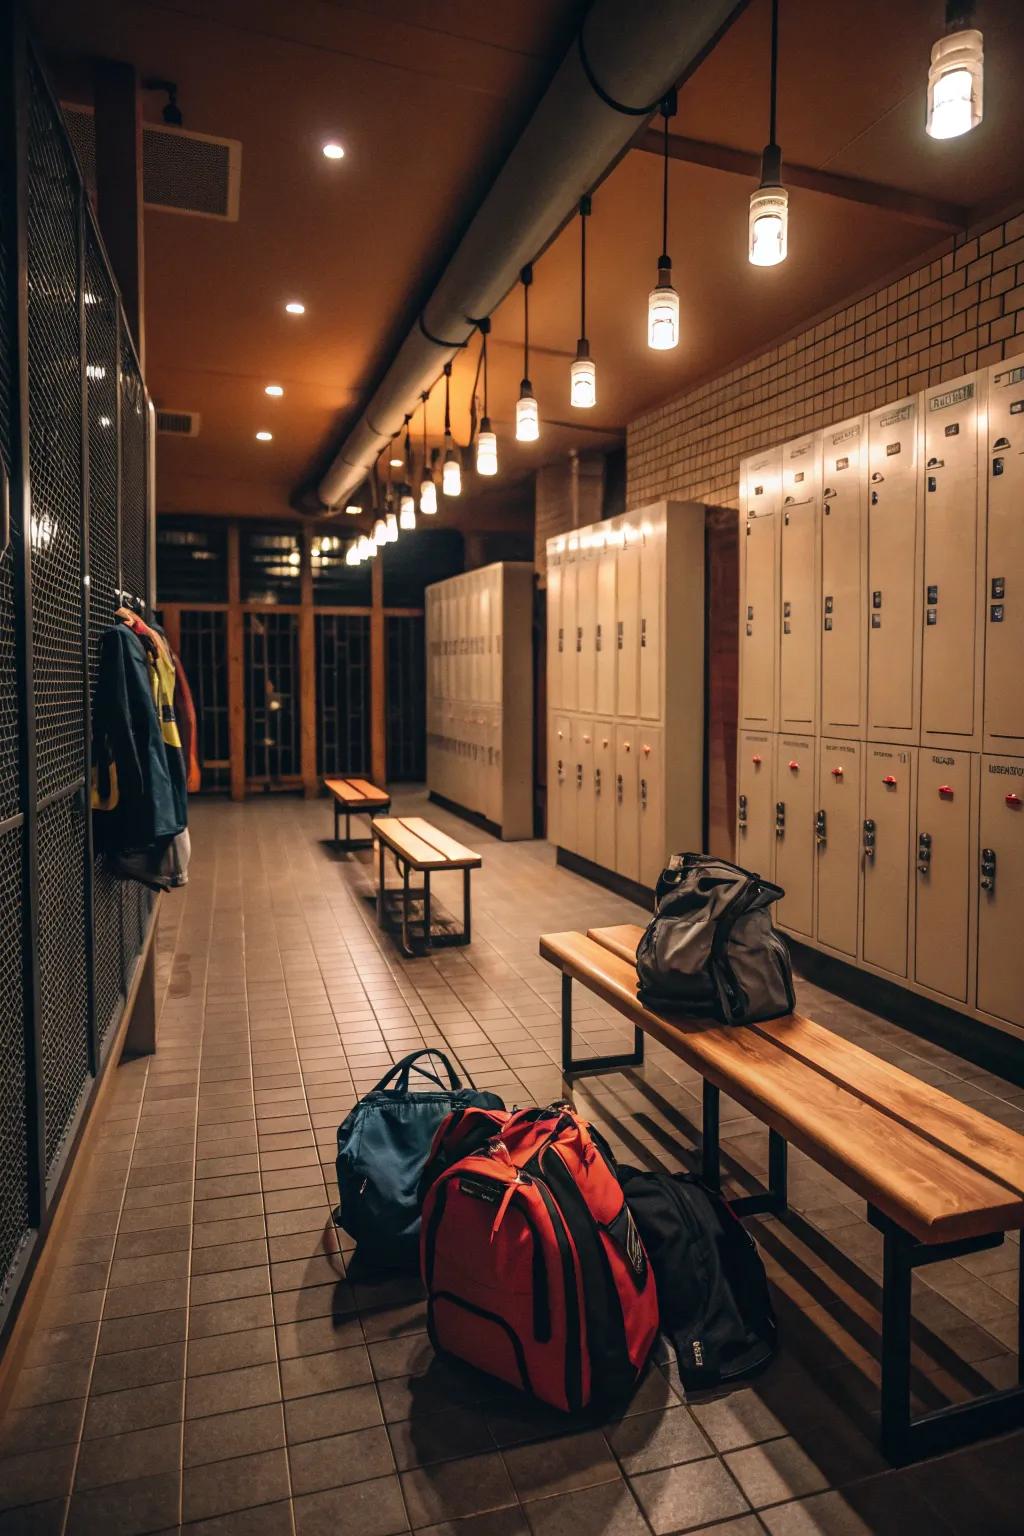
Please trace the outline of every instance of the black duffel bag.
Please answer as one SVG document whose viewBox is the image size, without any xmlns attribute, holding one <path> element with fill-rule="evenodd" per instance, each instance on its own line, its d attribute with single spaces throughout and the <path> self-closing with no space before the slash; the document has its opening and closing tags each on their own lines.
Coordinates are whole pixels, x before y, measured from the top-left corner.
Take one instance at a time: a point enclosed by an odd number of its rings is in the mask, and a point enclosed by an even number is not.
<svg viewBox="0 0 1024 1536">
<path fill-rule="evenodd" d="M 638 996 L 645 1005 L 655 1009 L 683 1011 L 692 1016 L 713 1018 L 729 1024 L 745 1024 L 779 1017 L 792 1012 L 795 1004 L 789 949 L 773 926 L 768 908 L 785 894 L 780 887 L 723 859 L 695 853 L 674 854 L 657 883 L 655 914 L 637 947 Z"/>
</svg>

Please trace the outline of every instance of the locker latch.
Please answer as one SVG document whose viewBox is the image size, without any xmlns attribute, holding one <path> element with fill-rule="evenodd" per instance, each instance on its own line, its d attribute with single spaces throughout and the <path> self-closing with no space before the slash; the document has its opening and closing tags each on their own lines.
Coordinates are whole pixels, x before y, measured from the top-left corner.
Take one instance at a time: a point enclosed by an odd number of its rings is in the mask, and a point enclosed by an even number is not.
<svg viewBox="0 0 1024 1536">
<path fill-rule="evenodd" d="M 641 776 L 640 783 L 640 800 L 642 809 L 646 809 L 647 805 L 647 779 Z"/>
<path fill-rule="evenodd" d="M 932 839 L 930 834 L 926 832 L 920 832 L 918 840 L 918 862 L 917 867 L 920 874 L 924 875 L 928 874 L 931 858 L 931 849 Z"/>
<path fill-rule="evenodd" d="M 616 790 L 617 800 L 621 805 L 623 798 L 623 776 L 621 773 L 616 776 Z"/>
<path fill-rule="evenodd" d="M 980 888 L 985 891 L 994 892 L 996 881 L 996 852 L 990 848 L 985 848 L 981 850 L 980 863 Z"/>
<path fill-rule="evenodd" d="M 775 827 L 776 838 L 780 838 L 784 836 L 785 826 L 785 803 L 782 801 L 776 802 Z"/>
<path fill-rule="evenodd" d="M 558 632 L 558 653 L 562 655 L 564 647 L 564 631 L 562 627 L 559 627 Z"/>
<path fill-rule="evenodd" d="M 883 785 L 889 788 L 895 787 L 897 783 L 896 777 L 891 774 L 884 776 L 882 780 Z"/>
<path fill-rule="evenodd" d="M 600 794 L 601 790 L 601 770 L 598 766 L 595 770 L 595 793 Z"/>
<path fill-rule="evenodd" d="M 624 621 L 617 621 L 617 648 L 621 651 L 624 647 Z"/>
<path fill-rule="evenodd" d="M 941 785 L 938 789 L 938 793 L 939 797 L 948 800 L 954 799 L 954 788 L 950 785 Z"/>
<path fill-rule="evenodd" d="M 747 824 L 748 798 L 746 794 L 740 794 L 738 797 L 738 813 L 737 817 L 740 828 L 745 830 Z"/>
<path fill-rule="evenodd" d="M 866 858 L 871 859 L 875 856 L 875 841 L 876 825 L 874 819 L 866 818 L 863 823 L 863 850 Z"/>
<path fill-rule="evenodd" d="M 602 648 L 602 627 L 599 622 L 596 626 L 595 648 L 597 652 L 600 652 Z"/>
<path fill-rule="evenodd" d="M 1013 792 L 1009 792 L 1005 797 L 1005 802 L 1007 806 L 1013 809 L 1018 809 L 1022 803 L 1021 797 Z"/>
<path fill-rule="evenodd" d="M 825 845 L 827 841 L 826 822 L 826 813 L 824 809 L 819 809 L 816 814 L 815 821 L 815 836 L 816 842 L 819 847 Z"/>
<path fill-rule="evenodd" d="M 991 581 L 991 596 L 993 600 L 1002 600 L 1005 596 L 1005 578 L 1001 577 L 993 577 Z"/>
<path fill-rule="evenodd" d="M 582 652 L 583 629 L 582 626 L 578 626 L 576 633 L 576 648 L 577 652 Z"/>
<path fill-rule="evenodd" d="M 583 768 L 581 763 L 577 763 L 576 768 L 576 780 L 577 788 L 582 788 L 583 784 Z"/>
<path fill-rule="evenodd" d="M 844 772 L 842 765 L 836 765 L 831 770 L 832 776 L 836 779 L 842 779 Z"/>
<path fill-rule="evenodd" d="M 647 640 L 647 618 L 641 618 L 640 631 L 640 644 L 641 648 L 646 648 Z"/>
<path fill-rule="evenodd" d="M 751 759 L 752 763 L 755 767 L 759 767 L 763 760 L 761 754 L 754 754 Z"/>
<path fill-rule="evenodd" d="M 564 764 L 562 759 L 557 760 L 557 777 L 560 782 L 564 780 Z"/>
</svg>

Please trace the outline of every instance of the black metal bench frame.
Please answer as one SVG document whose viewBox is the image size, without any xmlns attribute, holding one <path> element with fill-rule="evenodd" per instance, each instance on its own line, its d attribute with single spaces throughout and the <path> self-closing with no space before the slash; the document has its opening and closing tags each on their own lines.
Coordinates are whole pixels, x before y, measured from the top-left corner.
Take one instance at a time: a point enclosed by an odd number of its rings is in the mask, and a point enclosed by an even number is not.
<svg viewBox="0 0 1024 1536">
<path fill-rule="evenodd" d="M 441 866 L 432 870 L 422 870 L 423 886 L 414 888 L 410 884 L 410 874 L 413 867 L 407 859 L 378 836 L 375 840 L 379 848 L 377 903 L 377 917 L 379 926 L 383 929 L 392 928 L 386 919 L 385 850 L 392 854 L 397 872 L 402 877 L 400 934 L 402 951 L 409 958 L 417 957 L 410 938 L 410 927 L 420 926 L 421 941 L 426 952 L 438 947 L 469 945 L 472 934 L 471 893 L 470 877 L 475 866 L 462 867 L 463 885 L 463 930 L 448 934 L 431 935 L 431 873 L 457 873 L 459 866 L 449 870 Z M 410 901 L 422 898 L 423 916 L 418 926 L 410 916 Z"/>
<path fill-rule="evenodd" d="M 372 847 L 373 841 L 372 835 L 364 838 L 359 837 L 353 838 L 351 834 L 351 818 L 353 814 L 367 816 L 371 824 L 376 816 L 389 813 L 391 806 L 390 796 L 387 800 L 363 806 L 353 806 L 341 801 L 332 791 L 328 791 L 332 796 L 334 816 L 334 830 L 333 845 L 336 852 L 345 852 Z M 340 818 L 343 811 L 345 818 L 345 838 L 340 838 Z"/>
</svg>

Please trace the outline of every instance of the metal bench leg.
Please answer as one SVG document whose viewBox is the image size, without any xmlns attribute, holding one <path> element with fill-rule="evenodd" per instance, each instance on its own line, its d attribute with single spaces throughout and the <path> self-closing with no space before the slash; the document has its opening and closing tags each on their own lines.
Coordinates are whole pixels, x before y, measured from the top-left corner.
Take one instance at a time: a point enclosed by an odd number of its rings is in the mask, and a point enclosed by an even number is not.
<svg viewBox="0 0 1024 1536">
<path fill-rule="evenodd" d="M 384 919 L 385 862 L 385 846 L 383 840 L 378 840 L 379 860 L 377 903 L 377 915 L 378 925 L 383 927 Z"/>
<path fill-rule="evenodd" d="M 409 903 L 410 899 L 409 880 L 409 863 L 404 863 L 401 870 L 403 878 L 402 913 L 402 924 L 401 928 L 402 948 L 407 957 L 414 958 L 414 952 L 409 937 Z"/>
<path fill-rule="evenodd" d="M 778 1132 L 769 1129 L 769 1194 L 774 1203 L 773 1208 L 780 1213 L 788 1209 L 788 1144 Z"/>
<path fill-rule="evenodd" d="M 425 948 L 430 949 L 432 945 L 431 934 L 431 904 L 430 873 L 427 869 L 424 873 L 423 898 L 423 934 Z"/>
<path fill-rule="evenodd" d="M 883 1452 L 890 1461 L 899 1462 L 905 1459 L 908 1446 L 910 1419 L 910 1348 L 912 1263 L 909 1255 L 914 1241 L 893 1226 L 885 1231 L 883 1265 L 881 1391 L 881 1443 Z"/>
<path fill-rule="evenodd" d="M 339 851 L 339 805 L 335 799 L 333 806 L 334 826 L 334 847 L 335 851 Z"/>
<path fill-rule="evenodd" d="M 471 870 L 467 867 L 463 872 L 463 894 L 464 918 L 463 941 L 468 945 L 471 941 Z"/>
<path fill-rule="evenodd" d="M 350 819 L 351 815 L 350 809 L 346 806 L 345 819 L 345 831 L 346 845 L 351 845 L 352 840 Z"/>
<path fill-rule="evenodd" d="M 634 1027 L 634 1044 L 632 1052 L 575 1059 L 572 1054 L 572 978 L 568 973 L 562 972 L 562 1077 L 581 1076 L 619 1070 L 642 1065 L 644 1060 L 645 1035 L 640 1027 Z"/>
<path fill-rule="evenodd" d="M 720 1159 L 720 1090 L 705 1078 L 703 1082 L 702 1106 L 701 1175 L 704 1183 L 712 1190 L 719 1191 L 721 1186 Z"/>
</svg>

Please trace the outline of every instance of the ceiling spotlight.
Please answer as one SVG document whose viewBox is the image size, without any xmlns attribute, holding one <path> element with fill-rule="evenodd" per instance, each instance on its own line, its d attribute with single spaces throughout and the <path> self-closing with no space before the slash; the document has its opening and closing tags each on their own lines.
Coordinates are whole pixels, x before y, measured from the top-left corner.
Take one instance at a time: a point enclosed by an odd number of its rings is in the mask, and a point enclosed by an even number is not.
<svg viewBox="0 0 1024 1536">
<path fill-rule="evenodd" d="M 529 291 L 533 278 L 532 266 L 528 264 L 522 269 L 521 280 L 523 291 L 524 313 L 524 363 L 520 394 L 516 404 L 516 417 L 515 436 L 518 441 L 536 441 L 539 436 L 539 412 L 529 376 Z"/>
<path fill-rule="evenodd" d="M 182 113 L 177 101 L 177 86 L 175 82 L 157 78 L 147 78 L 142 81 L 142 90 L 166 93 L 168 99 L 162 110 L 162 117 L 165 124 L 172 126 L 181 126 L 183 121 Z"/>
<path fill-rule="evenodd" d="M 347 515 L 361 515 L 363 508 L 357 504 L 350 504 L 346 506 L 345 511 Z"/>
<path fill-rule="evenodd" d="M 282 386 L 278 384 L 268 384 L 265 388 L 264 393 L 269 397 L 278 398 L 284 396 L 284 390 Z"/>
<path fill-rule="evenodd" d="M 345 151 L 342 145 L 334 141 L 328 141 L 323 144 L 322 149 L 323 155 L 328 159 L 334 161 L 339 161 L 345 157 Z"/>
<path fill-rule="evenodd" d="M 305 312 L 305 306 L 302 302 L 293 300 L 286 303 L 285 308 L 287 313 L 294 315 L 303 315 Z"/>
<path fill-rule="evenodd" d="M 946 34 L 933 45 L 928 76 L 928 96 L 926 130 L 931 137 L 938 139 L 957 137 L 971 130 L 981 122 L 983 114 L 983 33 L 969 26 L 974 14 L 973 0 L 946 0 Z"/>
<path fill-rule="evenodd" d="M 750 197 L 748 227 L 748 258 L 751 264 L 764 267 L 777 265 L 786 259 L 788 248 L 788 192 L 781 182 L 781 150 L 776 139 L 778 52 L 778 0 L 772 0 L 771 26 L 770 99 L 769 143 L 763 149 L 761 182 Z"/>
<path fill-rule="evenodd" d="M 576 355 L 570 367 L 570 404 L 577 408 L 592 408 L 596 403 L 596 366 L 590 356 L 589 342 L 586 335 L 586 221 L 591 211 L 591 197 L 584 194 L 579 204 L 581 240 L 580 336 L 578 340 Z"/>
<path fill-rule="evenodd" d="M 648 307 L 648 346 L 655 350 L 671 350 L 679 344 L 679 296 L 672 283 L 672 265 L 668 250 L 669 132 L 669 120 L 676 110 L 675 92 L 667 95 L 662 105 L 664 125 L 662 221 L 663 231 L 662 250 L 658 260 L 656 285 L 649 294 Z"/>
<path fill-rule="evenodd" d="M 262 430 L 255 433 L 257 441 L 264 442 L 272 441 L 273 434 L 270 431 Z"/>
</svg>

